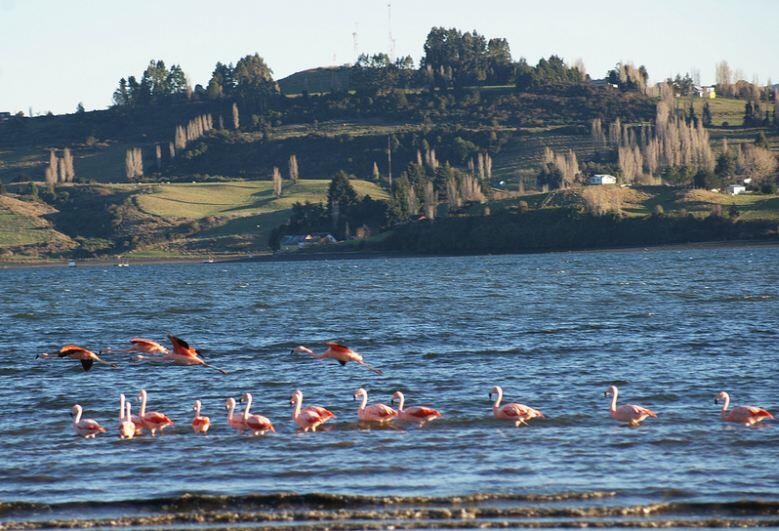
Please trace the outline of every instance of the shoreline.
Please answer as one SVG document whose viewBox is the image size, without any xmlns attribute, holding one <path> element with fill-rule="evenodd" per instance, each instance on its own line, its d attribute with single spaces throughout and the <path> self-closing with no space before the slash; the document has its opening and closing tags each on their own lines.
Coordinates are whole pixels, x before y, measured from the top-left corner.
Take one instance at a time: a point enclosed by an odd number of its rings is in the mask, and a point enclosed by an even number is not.
<svg viewBox="0 0 779 531">
<path fill-rule="evenodd" d="M 240 263 L 263 262 L 317 261 L 324 260 L 365 260 L 370 259 L 481 256 L 534 255 L 560 253 L 634 252 L 646 251 L 725 249 L 730 248 L 779 248 L 779 239 L 762 239 L 760 240 L 729 240 L 634 246 L 613 246 L 585 248 L 538 249 L 506 253 L 472 253 L 456 254 L 406 253 L 402 252 L 361 250 L 351 251 L 319 251 L 298 253 L 258 254 L 253 256 L 235 255 L 213 257 L 213 262 L 209 262 L 202 257 L 180 257 L 125 259 L 124 262 L 132 266 L 159 265 L 183 265 L 202 264 L 206 265 Z M 56 260 L 46 260 L 14 261 L 0 261 L 0 270 L 14 269 L 57 267 L 67 267 L 70 259 Z M 75 260 L 78 267 L 117 267 L 116 257 Z"/>
</svg>

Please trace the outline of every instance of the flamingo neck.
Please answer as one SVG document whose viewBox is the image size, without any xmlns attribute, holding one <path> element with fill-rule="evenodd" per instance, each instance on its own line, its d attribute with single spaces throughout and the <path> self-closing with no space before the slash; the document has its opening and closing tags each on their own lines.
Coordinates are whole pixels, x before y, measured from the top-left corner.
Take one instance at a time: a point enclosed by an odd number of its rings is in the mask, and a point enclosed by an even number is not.
<svg viewBox="0 0 779 531">
<path fill-rule="evenodd" d="M 358 413 L 362 413 L 365 409 L 367 404 L 368 399 L 367 392 L 363 393 L 361 393 L 361 404 L 358 409 Z"/>
<path fill-rule="evenodd" d="M 728 394 L 726 392 L 724 399 L 723 405 L 721 411 L 721 416 L 724 417 L 726 416 L 726 413 L 730 403 L 730 398 Z"/>
<path fill-rule="evenodd" d="M 125 409 L 126 399 L 124 394 L 120 394 L 120 403 L 119 418 L 120 422 L 124 420 L 125 416 Z"/>
<path fill-rule="evenodd" d="M 234 411 L 236 407 L 236 405 L 234 402 L 230 404 L 228 411 L 228 422 L 232 422 L 234 417 Z"/>
<path fill-rule="evenodd" d="M 78 424 L 80 422 L 82 415 L 82 409 L 80 408 L 78 408 L 73 422 L 74 424 Z"/>
<path fill-rule="evenodd" d="M 126 410 L 125 415 L 125 421 L 132 421 L 131 408 L 131 404 L 128 400 L 125 405 Z"/>
<path fill-rule="evenodd" d="M 141 397 L 140 416 L 143 417 L 145 416 L 146 405 L 147 401 L 147 397 L 146 393 L 142 393 Z"/>
<path fill-rule="evenodd" d="M 400 394 L 399 396 L 398 411 L 401 412 L 403 411 L 404 407 L 404 402 L 405 398 L 403 394 Z"/>
<path fill-rule="evenodd" d="M 195 406 L 195 417 L 199 417 L 200 415 L 200 411 L 201 407 L 199 404 Z"/>
<path fill-rule="evenodd" d="M 252 402 L 252 397 L 250 394 L 247 399 L 246 405 L 243 412 L 243 419 L 245 422 L 248 418 L 250 413 L 250 409 Z"/>
<path fill-rule="evenodd" d="M 610 410 L 612 413 L 616 411 L 616 407 L 618 396 L 618 392 L 617 388 L 614 388 L 610 408 Z"/>
<path fill-rule="evenodd" d="M 293 413 L 293 419 L 297 419 L 300 414 L 302 405 L 302 397 L 298 395 L 297 395 L 295 399 L 295 407 Z"/>
<path fill-rule="evenodd" d="M 503 397 L 503 394 L 502 389 L 498 389 L 497 396 L 495 400 L 493 408 L 494 410 L 499 408 L 501 402 Z"/>
</svg>

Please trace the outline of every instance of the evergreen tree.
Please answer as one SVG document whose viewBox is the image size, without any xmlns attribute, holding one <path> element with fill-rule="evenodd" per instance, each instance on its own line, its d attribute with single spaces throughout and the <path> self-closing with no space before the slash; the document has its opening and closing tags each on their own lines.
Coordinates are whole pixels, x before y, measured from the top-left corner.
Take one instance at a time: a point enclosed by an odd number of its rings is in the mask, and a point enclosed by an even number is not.
<svg viewBox="0 0 779 531">
<path fill-rule="evenodd" d="M 702 122 L 705 127 L 710 127 L 712 124 L 712 117 L 708 101 L 705 101 L 703 105 L 702 116 Z"/>
</svg>

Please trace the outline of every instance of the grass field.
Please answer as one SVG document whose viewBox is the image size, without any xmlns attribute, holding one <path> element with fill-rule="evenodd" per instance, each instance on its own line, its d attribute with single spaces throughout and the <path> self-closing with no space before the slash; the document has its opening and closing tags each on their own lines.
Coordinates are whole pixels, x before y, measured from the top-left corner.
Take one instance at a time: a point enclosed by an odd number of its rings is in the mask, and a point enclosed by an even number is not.
<svg viewBox="0 0 779 531">
<path fill-rule="evenodd" d="M 218 218 L 218 224 L 204 230 L 196 235 L 194 244 L 204 247 L 224 241 L 234 245 L 237 238 L 251 239 L 251 248 L 265 248 L 272 229 L 286 222 L 291 212 L 292 205 L 297 202 L 318 202 L 326 200 L 328 180 L 302 180 L 296 185 L 286 184 L 281 198 L 273 197 L 271 181 L 250 181 L 223 183 L 176 184 L 148 186 L 133 198 L 139 209 L 148 214 L 169 219 L 186 220 L 201 220 L 208 217 Z M 387 199 L 387 192 L 374 183 L 356 180 L 351 183 L 360 196 L 369 195 L 376 199 Z M 116 185 L 124 188 L 133 185 Z"/>
<path fill-rule="evenodd" d="M 53 243 L 66 247 L 70 239 L 52 229 L 50 224 L 41 217 L 52 210 L 38 203 L 29 203 L 7 196 L 0 196 L 0 249 L 6 249 L 11 247 L 34 246 L 42 244 Z"/>
</svg>

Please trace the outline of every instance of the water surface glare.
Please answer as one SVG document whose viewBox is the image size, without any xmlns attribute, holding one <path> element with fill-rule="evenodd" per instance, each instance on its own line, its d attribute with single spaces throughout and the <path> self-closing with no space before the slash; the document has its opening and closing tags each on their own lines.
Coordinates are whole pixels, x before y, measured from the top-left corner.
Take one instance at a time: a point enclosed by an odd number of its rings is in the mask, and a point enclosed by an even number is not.
<svg viewBox="0 0 779 531">
<path fill-rule="evenodd" d="M 661 501 L 671 496 L 709 502 L 727 502 L 750 498 L 779 500 L 779 425 L 753 429 L 720 423 L 713 399 L 718 390 L 729 390 L 736 404 L 754 404 L 779 412 L 776 347 L 779 312 L 779 248 L 602 252 L 562 254 L 261 263 L 17 269 L 0 271 L 0 353 L 0 502 L 39 501 L 54 503 L 148 499 L 195 493 L 236 496 L 285 492 L 379 495 L 448 496 L 481 493 L 550 494 L 564 492 L 615 491 L 638 501 Z M 35 354 L 72 342 L 92 349 L 122 346 L 133 336 L 162 340 L 169 331 L 204 349 L 208 361 L 233 372 L 226 376 L 198 367 L 158 367 L 130 361 L 129 355 L 111 355 L 121 369 L 96 366 L 86 374 L 74 360 L 33 360 Z M 393 390 L 402 389 L 409 404 L 432 405 L 445 416 L 423 429 L 359 429 L 352 392 L 366 384 L 371 400 L 388 403 Z M 119 392 L 135 397 L 142 387 L 149 392 L 149 408 L 167 413 L 178 425 L 160 437 L 121 441 L 115 437 Z M 224 400 L 252 391 L 255 411 L 272 418 L 279 433 L 256 439 L 238 436 L 226 427 Z M 507 399 L 538 407 L 550 417 L 519 429 L 493 420 L 487 394 L 494 383 L 503 386 Z M 338 416 L 327 433 L 297 434 L 290 418 L 289 393 L 302 388 L 306 403 L 326 406 Z M 342 340 L 385 371 L 380 377 L 359 366 L 317 361 L 289 350 L 300 343 L 320 351 L 322 341 Z M 603 391 L 613 382 L 620 387 L 620 400 L 650 407 L 660 415 L 636 430 L 618 426 L 610 419 Z M 71 432 L 69 409 L 75 403 L 110 429 L 110 435 L 82 441 Z M 193 399 L 200 399 L 214 426 L 207 437 L 195 437 L 189 427 Z"/>
</svg>

